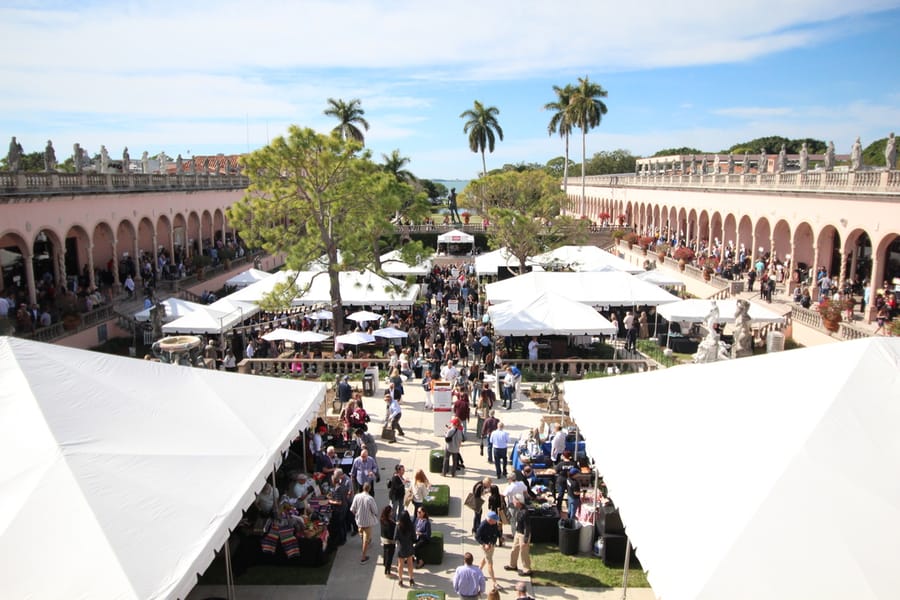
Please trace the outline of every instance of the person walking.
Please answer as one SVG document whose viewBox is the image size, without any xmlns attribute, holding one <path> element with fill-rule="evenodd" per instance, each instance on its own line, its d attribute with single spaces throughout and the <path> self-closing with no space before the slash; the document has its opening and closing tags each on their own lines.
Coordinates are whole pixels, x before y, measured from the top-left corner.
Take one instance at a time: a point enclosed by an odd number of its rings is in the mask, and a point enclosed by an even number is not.
<svg viewBox="0 0 900 600">
<path fill-rule="evenodd" d="M 464 564 L 458 567 L 455 571 L 452 580 L 453 589 L 459 596 L 463 600 L 477 600 L 485 591 L 486 583 L 486 579 L 483 572 L 480 567 L 473 566 L 474 558 L 470 552 L 464 553 Z"/>
<path fill-rule="evenodd" d="M 358 457 L 354 458 L 350 473 L 350 477 L 353 483 L 355 492 L 359 492 L 368 482 L 370 490 L 374 485 L 378 470 L 377 464 L 374 458 L 370 457 L 367 449 L 363 449 Z"/>
<path fill-rule="evenodd" d="M 568 517 L 570 520 L 574 519 L 580 506 L 582 489 L 580 483 L 575 477 L 581 472 L 578 468 L 574 466 L 570 468 L 567 480 L 566 494 L 568 510 Z"/>
<path fill-rule="evenodd" d="M 491 439 L 491 435 L 497 428 L 499 424 L 499 419 L 496 418 L 494 410 L 490 410 L 487 418 L 483 421 L 481 434 L 482 438 L 487 439 L 488 448 L 487 449 L 488 463 L 493 464 L 493 448 Z"/>
<path fill-rule="evenodd" d="M 552 438 L 550 455 L 552 462 L 554 465 L 558 464 L 565 450 L 567 433 L 563 429 L 561 423 L 556 423 L 554 426 L 554 433 Z"/>
<path fill-rule="evenodd" d="M 414 525 L 408 512 L 404 510 L 401 513 L 396 525 L 394 539 L 396 544 L 396 548 L 398 560 L 398 572 L 399 586 L 404 588 L 403 577 L 403 566 L 407 567 L 410 588 L 414 585 L 413 570 L 415 531 Z"/>
<path fill-rule="evenodd" d="M 387 409 L 387 417 L 385 423 L 385 427 L 391 429 L 397 434 L 401 436 L 405 435 L 403 430 L 399 423 L 402 416 L 402 410 L 398 400 L 389 393 L 384 396 Z"/>
<path fill-rule="evenodd" d="M 372 533 L 373 527 L 379 523 L 379 518 L 377 505 L 375 500 L 371 494 L 371 482 L 367 482 L 362 485 L 361 491 L 355 495 L 351 504 L 350 512 L 354 515 L 362 543 L 360 563 L 365 565 L 369 560 L 368 550 L 371 543 Z"/>
<path fill-rule="evenodd" d="M 495 470 L 497 479 L 501 480 L 506 476 L 507 470 L 507 453 L 509 441 L 509 434 L 505 431 L 503 422 L 497 422 L 497 429 L 490 434 L 490 446 L 492 447 Z"/>
<path fill-rule="evenodd" d="M 481 523 L 484 503 L 484 497 L 485 493 L 490 492 L 492 485 L 492 481 L 490 477 L 485 477 L 474 485 L 472 491 L 474 502 L 474 517 L 471 531 L 474 536 L 480 523 Z"/>
<path fill-rule="evenodd" d="M 555 468 L 557 474 L 556 481 L 556 506 L 558 511 L 561 511 L 562 501 L 565 495 L 567 486 L 568 474 L 571 468 L 576 467 L 576 463 L 572 459 L 572 452 L 567 450 L 562 453 L 562 458 Z"/>
<path fill-rule="evenodd" d="M 488 571 L 494 587 L 498 587 L 493 566 L 494 551 L 500 536 L 500 532 L 498 527 L 499 515 L 493 511 L 488 512 L 485 520 L 481 523 L 476 531 L 475 539 L 481 545 L 484 555 L 479 567 L 482 571 L 487 564 Z"/>
<path fill-rule="evenodd" d="M 531 527 L 527 509 L 525 508 L 524 497 L 517 494 L 514 500 L 515 512 L 515 520 L 513 524 L 514 532 L 514 536 L 509 564 L 504 566 L 504 569 L 510 571 L 517 571 L 519 575 L 524 577 L 532 575 L 530 553 L 530 545 Z M 519 557 L 521 558 L 523 570 L 519 571 L 517 566 Z"/>
<path fill-rule="evenodd" d="M 387 505 L 381 510 L 380 521 L 380 535 L 383 552 L 383 557 L 384 573 L 386 577 L 390 577 L 392 573 L 392 569 L 393 561 L 396 549 L 395 535 L 396 531 L 396 522 L 393 517 L 393 506 Z"/>
<path fill-rule="evenodd" d="M 403 476 L 405 472 L 405 467 L 401 464 L 397 464 L 394 469 L 394 473 L 388 484 L 389 497 L 390 505 L 393 510 L 393 514 L 395 519 L 399 518 L 400 510 L 401 512 L 404 497 L 406 493 L 406 482 Z"/>
<path fill-rule="evenodd" d="M 452 478 L 456 476 L 456 472 L 460 467 L 460 452 L 462 433 L 462 429 L 458 417 L 453 417 L 447 426 L 445 438 L 443 464 L 441 475 L 445 477 L 449 474 Z M 452 458 L 452 468 L 451 465 L 451 456 Z"/>
</svg>

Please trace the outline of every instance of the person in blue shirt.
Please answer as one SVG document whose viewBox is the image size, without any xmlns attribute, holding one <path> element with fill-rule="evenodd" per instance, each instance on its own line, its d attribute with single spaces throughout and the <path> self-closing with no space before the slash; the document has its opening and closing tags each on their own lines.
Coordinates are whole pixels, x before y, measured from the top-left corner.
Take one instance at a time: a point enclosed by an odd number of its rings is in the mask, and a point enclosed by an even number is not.
<svg viewBox="0 0 900 600">
<path fill-rule="evenodd" d="M 475 538 L 477 542 L 481 545 L 484 552 L 484 556 L 479 567 L 483 570 L 487 564 L 488 571 L 494 587 L 498 587 L 494 571 L 493 564 L 494 549 L 500 537 L 500 532 L 498 524 L 499 520 L 499 515 L 493 511 L 488 512 L 485 520 L 481 523 L 476 531 Z"/>
<path fill-rule="evenodd" d="M 454 591 L 464 600 L 476 600 L 485 592 L 486 586 L 486 580 L 482 571 L 479 567 L 474 567 L 474 556 L 469 552 L 464 553 L 464 564 L 458 567 L 454 573 L 452 582 Z"/>
</svg>

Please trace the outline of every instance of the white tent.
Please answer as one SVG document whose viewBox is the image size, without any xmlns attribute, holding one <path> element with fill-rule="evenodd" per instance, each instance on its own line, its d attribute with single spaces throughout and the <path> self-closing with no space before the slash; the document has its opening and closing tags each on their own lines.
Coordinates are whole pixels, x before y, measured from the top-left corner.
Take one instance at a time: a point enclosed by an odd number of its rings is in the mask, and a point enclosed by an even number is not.
<svg viewBox="0 0 900 600">
<path fill-rule="evenodd" d="M 499 335 L 610 335 L 616 332 L 615 326 L 592 307 L 550 292 L 546 292 L 534 296 L 522 298 L 490 307 L 488 312 L 495 332 Z"/>
<path fill-rule="evenodd" d="M 486 285 L 486 297 L 492 303 L 505 302 L 514 299 L 549 292 L 592 306 L 619 306 L 658 305 L 678 301 L 677 297 L 655 285 L 640 280 L 626 273 L 618 271 L 602 272 L 534 272 Z"/>
<path fill-rule="evenodd" d="M 500 272 L 500 270 L 509 268 L 516 272 L 518 271 L 519 263 L 518 259 L 511 255 L 506 247 L 503 247 L 493 251 L 475 256 L 475 270 L 477 276 L 497 276 Z M 535 263 L 530 259 L 526 259 L 526 265 L 534 267 Z"/>
<path fill-rule="evenodd" d="M 165 316 L 162 322 L 167 322 L 175 320 L 191 313 L 206 309 L 205 305 L 185 300 L 175 297 L 171 297 L 161 302 L 165 309 Z M 151 308 L 140 310 L 134 314 L 134 318 L 138 321 L 149 321 Z"/>
<path fill-rule="evenodd" d="M 578 272 L 585 271 L 595 271 L 603 267 L 609 267 L 619 271 L 630 273 L 638 273 L 644 271 L 642 267 L 630 263 L 610 253 L 595 246 L 563 246 L 531 258 L 534 262 L 541 265 L 545 270 L 554 270 L 565 269 Z"/>
<path fill-rule="evenodd" d="M 342 301 L 345 306 L 371 305 L 376 306 L 411 306 L 419 296 L 419 284 L 406 285 L 404 281 L 398 279 L 380 276 L 369 270 L 363 272 L 355 271 L 346 271 L 339 274 Z M 297 283 L 301 290 L 309 286 L 307 291 L 294 299 L 293 304 L 297 306 L 323 303 L 331 305 L 330 284 L 326 273 L 302 272 Z"/>
<path fill-rule="evenodd" d="M 284 270 L 276 273 L 269 277 L 247 286 L 227 296 L 226 299 L 233 301 L 256 303 L 260 301 L 269 293 L 274 289 L 277 284 L 289 281 L 296 275 L 296 271 Z"/>
<path fill-rule="evenodd" d="M 271 273 L 253 268 L 249 268 L 249 269 L 231 278 L 226 281 L 226 286 L 231 287 L 242 288 L 261 280 L 265 279 L 271 276 Z"/>
<path fill-rule="evenodd" d="M 232 300 L 230 297 L 225 297 L 207 305 L 208 309 L 229 315 L 238 315 L 241 321 L 259 312 L 259 306 L 253 303 Z"/>
<path fill-rule="evenodd" d="M 184 598 L 221 548 L 292 439 L 315 417 L 324 398 L 325 385 L 220 372 L 125 358 L 13 338 L 0 338 L 0 454 L 0 558 L 4 567 L 3 596 L 10 598 Z"/>
<path fill-rule="evenodd" d="M 643 281 L 662 287 L 686 288 L 686 285 L 683 279 L 677 275 L 658 269 L 654 269 L 647 271 L 643 271 L 634 275 L 634 276 Z"/>
<path fill-rule="evenodd" d="M 474 236 L 459 230 L 453 229 L 437 236 L 438 250 L 442 244 L 448 245 L 451 244 L 463 244 L 472 246 L 474 249 L 475 240 Z"/>
<path fill-rule="evenodd" d="M 710 300 L 706 299 L 688 299 L 660 306 L 657 310 L 660 316 L 669 321 L 687 322 L 694 323 L 705 321 L 711 310 L 712 301 L 716 303 L 719 311 L 718 323 L 734 323 L 737 303 L 735 299 Z M 750 303 L 748 314 L 752 323 L 784 323 L 784 317 L 757 304 Z"/>
<path fill-rule="evenodd" d="M 895 564 L 900 552 L 900 488 L 896 476 L 900 468 L 900 339 L 869 338 L 722 362 L 682 366 L 643 374 L 566 383 L 566 400 L 616 504 L 655 593 L 666 600 L 697 600 L 878 599 L 898 597 L 900 573 Z"/>
<path fill-rule="evenodd" d="M 241 312 L 222 313 L 205 306 L 202 310 L 198 310 L 163 325 L 162 330 L 164 334 L 220 334 L 228 331 L 236 325 L 240 324 L 242 320 Z"/>
<path fill-rule="evenodd" d="M 399 250 L 394 250 L 380 256 L 380 262 L 383 270 L 386 274 L 399 277 L 412 276 L 422 276 L 426 275 L 431 271 L 433 264 L 432 257 L 424 258 L 415 265 L 409 265 L 401 259 Z"/>
<path fill-rule="evenodd" d="M 330 335 L 311 331 L 303 331 L 281 328 L 277 328 L 263 335 L 262 338 L 268 341 L 277 341 L 284 340 L 299 344 L 308 343 L 319 343 L 330 337 Z"/>
</svg>

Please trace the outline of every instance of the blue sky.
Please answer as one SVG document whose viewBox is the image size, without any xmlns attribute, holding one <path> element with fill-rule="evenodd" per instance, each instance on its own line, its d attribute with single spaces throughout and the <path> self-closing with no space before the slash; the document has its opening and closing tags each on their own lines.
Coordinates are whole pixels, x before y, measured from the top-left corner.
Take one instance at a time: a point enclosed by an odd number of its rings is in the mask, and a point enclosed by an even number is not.
<svg viewBox="0 0 900 600">
<path fill-rule="evenodd" d="M 833 140 L 839 152 L 848 152 L 857 134 L 865 145 L 900 128 L 900 68 L 897 61 L 900 0 L 807 0 L 726 2 L 650 0 L 630 4 L 604 0 L 429 3 L 420 1 L 340 0 L 264 2 L 197 1 L 173 4 L 139 1 L 28 2 L 6 0 L 0 10 L 0 130 L 3 151 L 14 134 L 27 151 L 41 150 L 51 138 L 62 161 L 77 141 L 93 155 L 103 143 L 116 158 L 127 145 L 133 158 L 142 152 L 176 154 L 236 153 L 256 149 L 294 123 L 327 132 L 335 123 L 322 114 L 327 98 L 360 99 L 371 127 L 366 140 L 376 159 L 396 148 L 411 159 L 410 170 L 424 178 L 469 179 L 481 170 L 480 156 L 469 151 L 459 115 L 476 100 L 497 107 L 505 138 L 487 158 L 488 169 L 521 161 L 543 163 L 564 153 L 562 139 L 546 134 L 550 114 L 541 107 L 554 99 L 552 86 L 574 83 L 585 74 L 609 91 L 604 122 L 587 135 L 587 153 L 623 148 L 644 156 L 666 147 L 692 146 L 711 152 L 760 136 L 775 135 Z M 571 142 L 571 157 L 580 162 L 582 137 L 577 131 Z"/>
</svg>

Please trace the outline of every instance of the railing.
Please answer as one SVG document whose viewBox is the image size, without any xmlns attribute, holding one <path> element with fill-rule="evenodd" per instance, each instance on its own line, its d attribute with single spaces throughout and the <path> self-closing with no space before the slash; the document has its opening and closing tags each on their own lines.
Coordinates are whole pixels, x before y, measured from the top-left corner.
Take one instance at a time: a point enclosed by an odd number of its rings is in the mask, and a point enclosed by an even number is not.
<svg viewBox="0 0 900 600">
<path fill-rule="evenodd" d="M 79 314 L 80 319 L 77 325 L 74 329 L 66 329 L 63 322 L 54 323 L 49 326 L 38 329 L 31 334 L 23 337 L 27 337 L 36 341 L 47 342 L 51 342 L 73 334 L 111 319 L 115 316 L 114 306 L 107 304 L 99 307 L 88 312 Z"/>
<path fill-rule="evenodd" d="M 817 329 L 832 335 L 832 333 L 826 330 L 821 316 L 817 310 L 807 309 L 797 305 L 791 305 L 790 319 L 809 327 Z M 872 336 L 872 332 L 857 327 L 851 323 L 843 321 L 838 324 L 839 326 L 835 336 L 845 340 L 860 339 Z"/>
<path fill-rule="evenodd" d="M 239 372 L 281 377 L 297 376 L 292 370 L 292 366 L 299 361 L 302 365 L 303 377 L 342 376 L 340 375 L 361 376 L 367 367 L 377 366 L 381 373 L 385 374 L 390 360 L 379 358 L 330 359 L 267 358 L 258 359 L 243 359 L 238 365 Z M 654 370 L 659 367 L 655 361 L 648 359 L 597 359 L 567 358 L 565 359 L 519 360 L 514 362 L 522 371 L 529 370 L 535 374 L 548 377 L 552 373 L 556 373 L 568 379 L 580 378 L 589 373 L 606 373 L 610 371 L 625 372 L 637 372 Z"/>
<path fill-rule="evenodd" d="M 695 188 L 771 192 L 791 191 L 817 193 L 874 194 L 897 195 L 900 190 L 900 171 L 872 170 L 868 171 L 846 172 L 820 171 L 773 173 L 738 175 L 708 174 L 704 175 L 656 174 L 587 176 L 586 185 L 608 187 L 687 188 Z M 580 184 L 580 179 L 570 178 L 570 185 Z M 576 195 L 573 187 L 569 195 Z"/>
<path fill-rule="evenodd" d="M 0 173 L 0 196 L 69 194 L 74 193 L 105 193 L 127 191 L 246 189 L 249 185 L 249 178 L 239 175 L 180 174 L 176 175 L 142 174 L 107 174 L 85 173 L 80 174 L 58 173 L 6 173 Z"/>
</svg>

